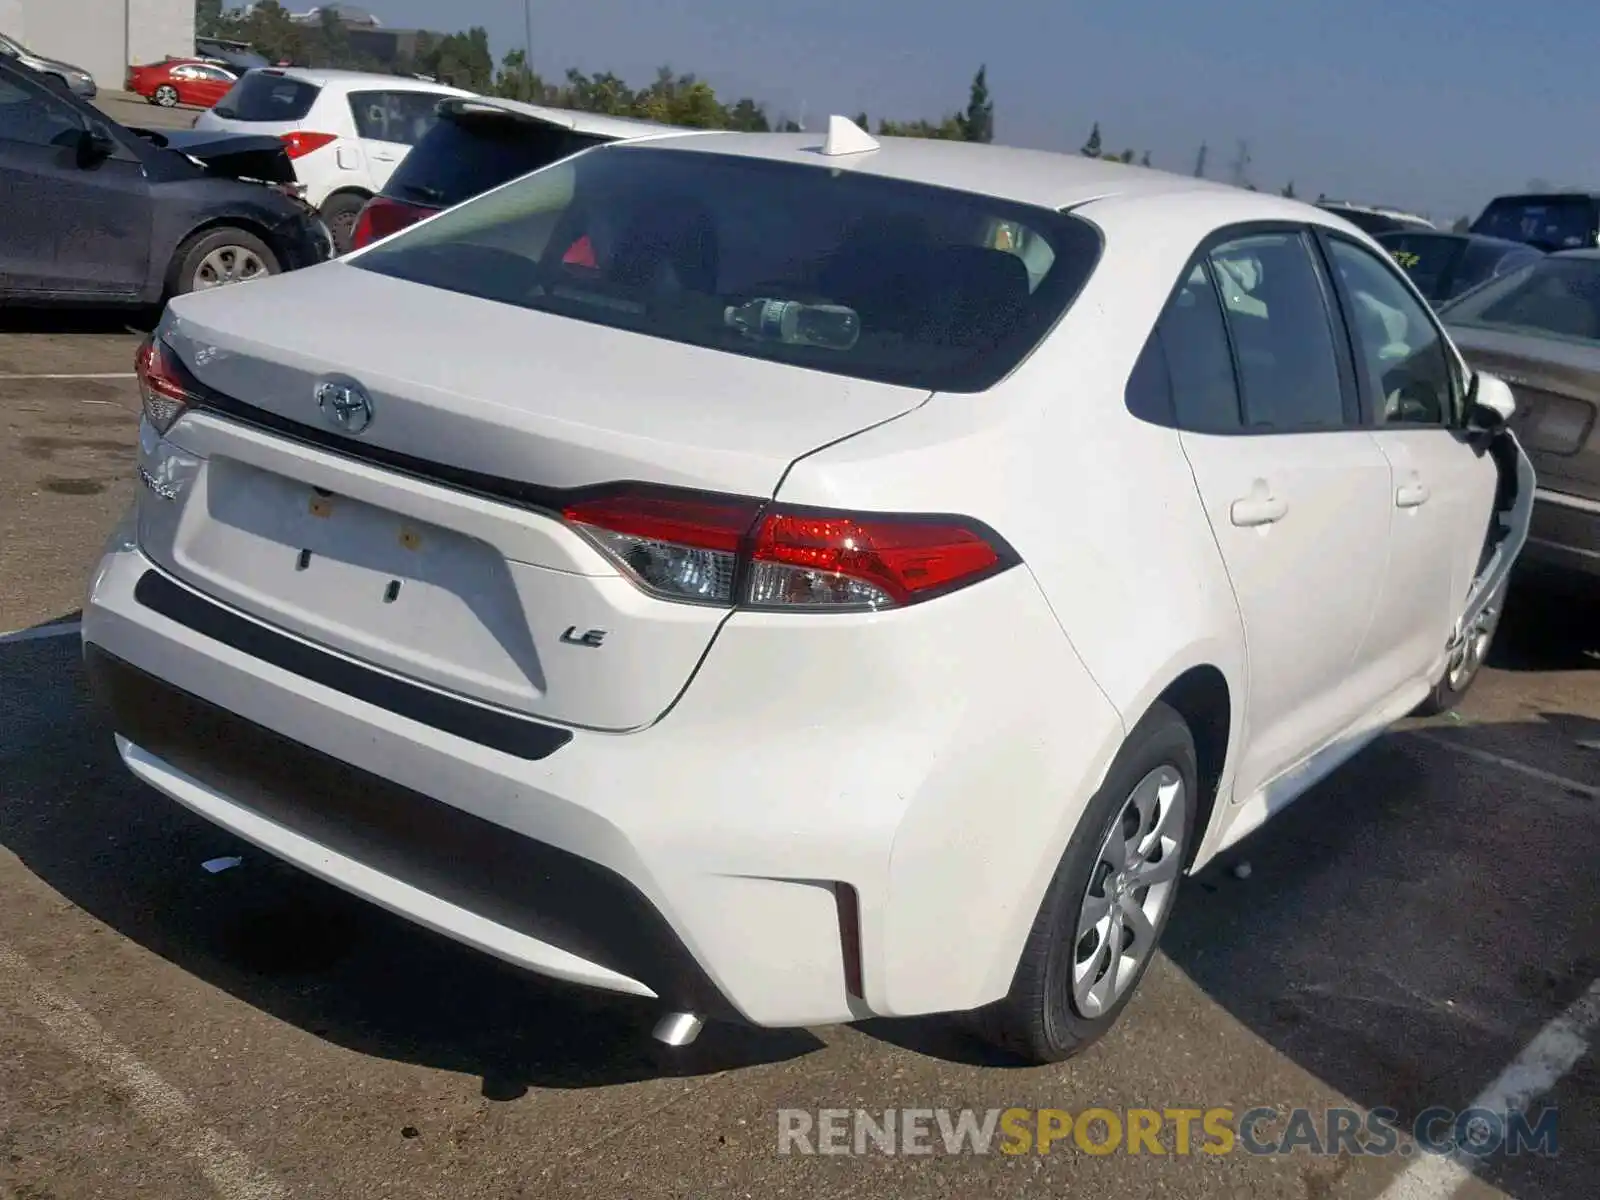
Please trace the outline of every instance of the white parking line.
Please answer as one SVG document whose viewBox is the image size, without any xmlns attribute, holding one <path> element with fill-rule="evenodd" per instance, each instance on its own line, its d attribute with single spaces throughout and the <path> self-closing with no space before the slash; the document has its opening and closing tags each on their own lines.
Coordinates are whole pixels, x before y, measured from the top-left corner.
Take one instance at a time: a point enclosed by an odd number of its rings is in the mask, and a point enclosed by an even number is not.
<svg viewBox="0 0 1600 1200">
<path fill-rule="evenodd" d="M 222 1200 L 287 1200 L 288 1190 L 263 1172 L 220 1132 L 206 1125 L 184 1096 L 107 1035 L 95 1020 L 73 1000 L 50 987 L 21 955 L 0 943 L 0 995 L 12 1012 L 23 1012 L 44 1027 L 65 1050 L 102 1075 L 127 1098 L 136 1112 L 174 1153 L 191 1158 Z"/>
<path fill-rule="evenodd" d="M 0 374 L 0 382 L 11 381 L 73 381 L 96 380 L 130 380 L 138 377 L 132 372 L 116 372 L 114 373 L 24 373 Z"/>
<path fill-rule="evenodd" d="M 1470 1106 L 1501 1114 L 1511 1111 L 1524 1111 L 1532 1101 L 1551 1090 L 1589 1050 L 1589 1036 L 1600 1023 L 1600 980 L 1596 980 L 1573 1005 L 1549 1023 Z M 1381 1193 L 1377 1200 L 1446 1200 L 1473 1177 L 1471 1155 L 1460 1153 L 1418 1158 Z"/>
<path fill-rule="evenodd" d="M 78 635 L 81 631 L 81 621 L 73 621 L 22 629 L 0 634 L 0 645 Z"/>
<path fill-rule="evenodd" d="M 1415 731 L 1419 737 L 1429 742 L 1489 765 L 1497 766 L 1579 794 L 1591 799 L 1600 799 L 1600 787 L 1575 780 L 1472 746 L 1466 745 L 1449 738 L 1442 737 L 1425 730 Z"/>
</svg>

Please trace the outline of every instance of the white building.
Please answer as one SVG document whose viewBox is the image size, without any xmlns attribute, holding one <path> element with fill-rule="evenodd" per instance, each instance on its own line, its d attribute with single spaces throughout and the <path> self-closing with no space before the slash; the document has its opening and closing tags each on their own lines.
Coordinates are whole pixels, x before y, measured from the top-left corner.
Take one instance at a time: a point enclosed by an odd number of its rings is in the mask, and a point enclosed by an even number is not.
<svg viewBox="0 0 1600 1200">
<path fill-rule="evenodd" d="M 100 88 L 122 88 L 128 65 L 158 61 L 169 55 L 192 55 L 195 51 L 195 0 L 0 0 L 0 31 L 38 54 L 77 65 L 90 73 Z"/>
</svg>

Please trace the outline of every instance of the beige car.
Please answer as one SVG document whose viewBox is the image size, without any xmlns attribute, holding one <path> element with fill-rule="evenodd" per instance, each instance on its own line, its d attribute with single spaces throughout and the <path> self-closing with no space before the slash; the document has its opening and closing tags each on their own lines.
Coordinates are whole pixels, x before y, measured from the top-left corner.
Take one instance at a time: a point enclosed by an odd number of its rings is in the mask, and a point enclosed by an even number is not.
<svg viewBox="0 0 1600 1200">
<path fill-rule="evenodd" d="M 1600 389 L 1600 248 L 1558 252 L 1471 291 L 1440 310 L 1454 340 L 1474 366 L 1503 378 L 1514 390 L 1518 407 L 1511 426 L 1535 467 L 1539 481 L 1531 528 L 1519 565 L 1551 567 L 1600 578 L 1600 435 L 1596 431 Z"/>
</svg>

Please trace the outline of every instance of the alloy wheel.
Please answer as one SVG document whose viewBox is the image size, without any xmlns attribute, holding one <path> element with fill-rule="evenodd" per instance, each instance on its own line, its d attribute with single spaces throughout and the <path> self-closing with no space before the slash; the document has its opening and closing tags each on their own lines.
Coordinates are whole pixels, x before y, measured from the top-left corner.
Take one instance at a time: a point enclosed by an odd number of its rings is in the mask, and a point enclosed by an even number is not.
<svg viewBox="0 0 1600 1200">
<path fill-rule="evenodd" d="M 259 255 L 244 246 L 226 245 L 217 248 L 204 257 L 195 272 L 193 290 L 198 291 L 268 276 L 271 272 Z"/>
</svg>

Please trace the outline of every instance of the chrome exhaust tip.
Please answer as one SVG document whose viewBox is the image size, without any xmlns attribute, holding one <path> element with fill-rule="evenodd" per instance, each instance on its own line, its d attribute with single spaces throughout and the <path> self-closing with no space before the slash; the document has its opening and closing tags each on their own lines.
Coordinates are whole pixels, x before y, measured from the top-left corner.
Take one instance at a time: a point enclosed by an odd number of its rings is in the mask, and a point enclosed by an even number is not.
<svg viewBox="0 0 1600 1200">
<path fill-rule="evenodd" d="M 657 1023 L 652 1034 L 654 1040 L 670 1047 L 684 1047 L 694 1042 L 704 1026 L 704 1020 L 696 1014 L 685 1012 L 671 1012 L 664 1015 Z"/>
</svg>

